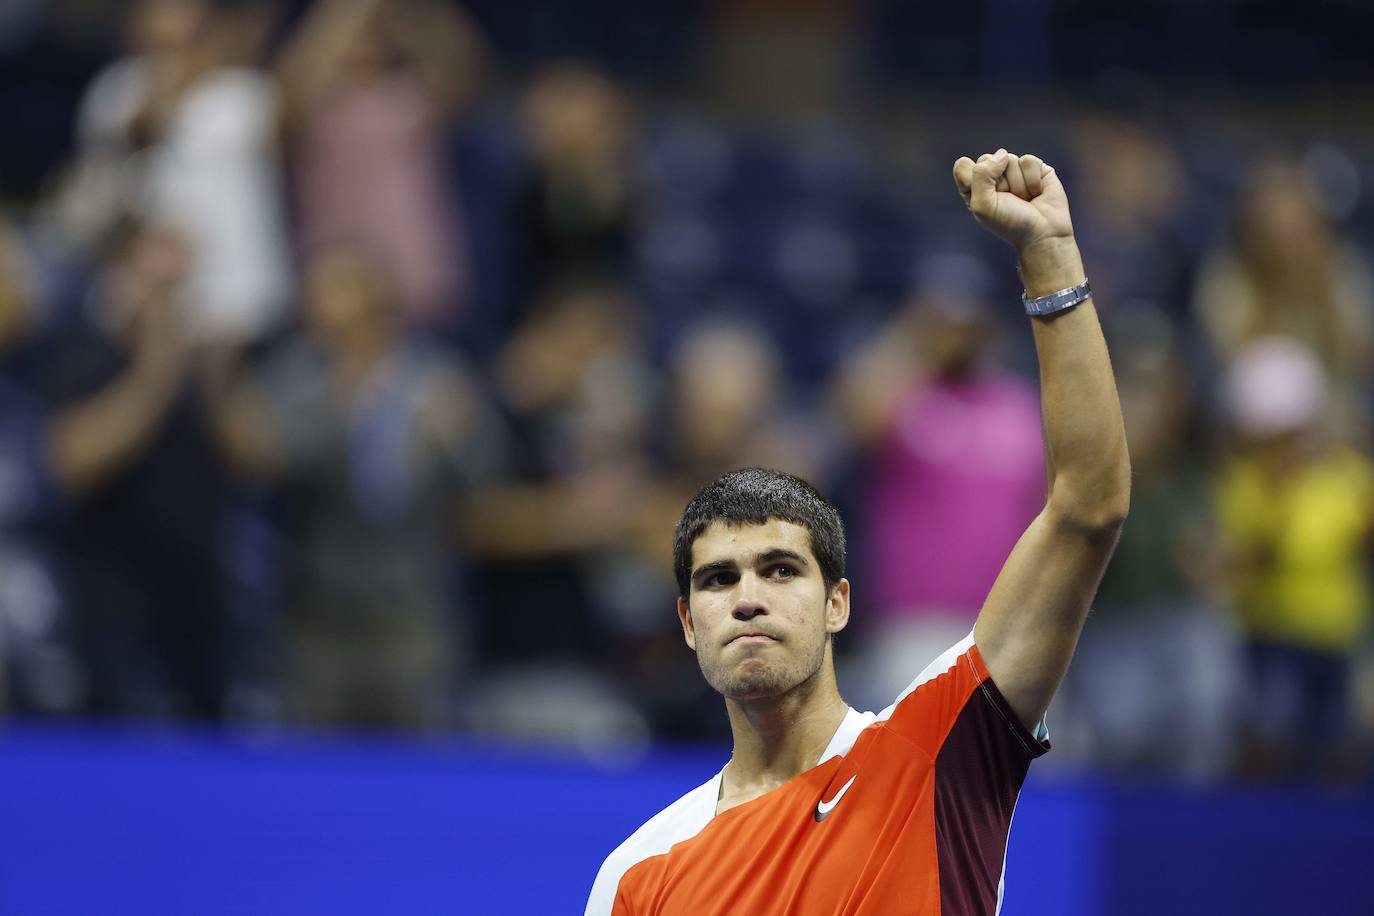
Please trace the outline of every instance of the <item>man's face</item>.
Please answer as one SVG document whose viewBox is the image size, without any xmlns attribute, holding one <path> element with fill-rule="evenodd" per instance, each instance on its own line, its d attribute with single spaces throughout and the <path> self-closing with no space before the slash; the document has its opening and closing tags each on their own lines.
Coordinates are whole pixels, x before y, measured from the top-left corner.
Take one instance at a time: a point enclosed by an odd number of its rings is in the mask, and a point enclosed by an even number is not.
<svg viewBox="0 0 1374 916">
<path fill-rule="evenodd" d="M 708 527 L 692 545 L 692 571 L 688 602 L 679 598 L 678 609 L 687 643 L 696 651 L 701 670 L 712 687 L 731 700 L 759 699 L 784 694 L 817 674 L 829 659 L 829 636 L 846 626 L 849 610 L 849 583 L 844 579 L 827 595 L 821 570 L 811 549 L 809 533 L 803 527 L 771 518 L 766 524 L 733 526 L 718 522 Z"/>
</svg>

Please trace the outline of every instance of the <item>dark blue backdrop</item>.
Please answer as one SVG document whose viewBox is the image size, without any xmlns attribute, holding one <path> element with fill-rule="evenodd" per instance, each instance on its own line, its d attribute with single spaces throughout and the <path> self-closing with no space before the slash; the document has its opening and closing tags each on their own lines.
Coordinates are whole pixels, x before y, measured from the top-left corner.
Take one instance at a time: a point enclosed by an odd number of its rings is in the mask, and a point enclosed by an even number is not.
<svg viewBox="0 0 1374 916">
<path fill-rule="evenodd" d="M 7 916 L 290 914 L 579 914 L 595 870 L 604 854 L 646 817 L 721 766 L 724 751 L 662 751 L 625 770 L 544 753 L 458 744 L 430 745 L 291 740 L 255 743 L 195 735 L 10 728 L 0 731 L 0 914 Z M 1206 794 L 1032 782 L 1017 809 L 1007 871 L 1006 916 L 1118 914 L 1374 912 L 1357 883 L 1374 849 L 1374 800 L 1347 796 Z"/>
</svg>

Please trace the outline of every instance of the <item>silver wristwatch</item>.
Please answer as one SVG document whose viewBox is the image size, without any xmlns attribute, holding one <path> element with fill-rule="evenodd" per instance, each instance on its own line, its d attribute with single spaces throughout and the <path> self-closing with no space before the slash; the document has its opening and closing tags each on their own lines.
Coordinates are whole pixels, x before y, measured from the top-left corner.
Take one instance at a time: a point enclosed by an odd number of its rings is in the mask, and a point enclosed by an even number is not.
<svg viewBox="0 0 1374 916">
<path fill-rule="evenodd" d="M 1068 310 L 1082 303 L 1091 295 L 1091 289 L 1086 278 L 1082 283 L 1047 295 L 1031 299 L 1023 291 L 1022 300 L 1027 314 L 1037 317 L 1044 317 Z"/>
</svg>

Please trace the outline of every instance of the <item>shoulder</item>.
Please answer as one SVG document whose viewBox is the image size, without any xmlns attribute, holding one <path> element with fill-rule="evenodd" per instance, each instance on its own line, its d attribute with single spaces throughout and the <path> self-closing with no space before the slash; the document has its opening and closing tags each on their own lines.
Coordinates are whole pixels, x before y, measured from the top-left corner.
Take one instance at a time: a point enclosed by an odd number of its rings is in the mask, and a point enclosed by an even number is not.
<svg viewBox="0 0 1374 916">
<path fill-rule="evenodd" d="M 330 383 L 329 366 L 325 355 L 318 345 L 302 335 L 288 338 L 275 343 L 257 359 L 251 369 L 255 382 L 268 390 L 274 396 L 286 397 L 290 392 L 308 389 L 317 394 L 328 392 Z"/>
<path fill-rule="evenodd" d="M 250 113 L 259 113 L 263 107 L 275 104 L 277 91 L 275 82 L 253 67 L 227 67 L 216 70 L 201 79 L 187 94 L 208 106 L 213 105 L 217 110 Z"/>
<path fill-rule="evenodd" d="M 93 323 L 83 320 L 68 326 L 44 348 L 45 362 L 38 385 L 48 407 L 61 407 L 90 396 L 102 389 L 120 374 L 128 366 L 129 354 Z"/>
<path fill-rule="evenodd" d="M 1342 487 L 1347 489 L 1347 496 L 1353 494 L 1360 508 L 1369 511 L 1369 503 L 1374 500 L 1374 462 L 1358 451 L 1347 446 L 1337 448 L 1326 462 L 1328 473 Z"/>
<path fill-rule="evenodd" d="M 1218 470 L 1213 478 L 1213 483 L 1220 498 L 1224 501 L 1250 498 L 1254 495 L 1262 494 L 1264 490 L 1264 483 L 1257 466 L 1251 459 L 1242 456 L 1234 458 L 1227 462 Z"/>
<path fill-rule="evenodd" d="M 278 100 L 274 83 L 262 74 L 250 68 L 223 68 L 203 77 L 188 89 L 182 97 L 169 124 L 171 140 L 185 142 L 203 137 L 221 144 L 228 140 L 251 142 L 259 140 L 272 126 Z"/>
<path fill-rule="evenodd" d="M 114 61 L 98 72 L 85 90 L 77 116 L 77 126 L 83 142 L 90 143 L 110 139 L 122 133 L 147 90 L 147 63 L 140 58 L 132 57 Z"/>
<path fill-rule="evenodd" d="M 586 916 L 608 916 L 612 911 L 617 890 L 624 874 L 637 864 L 649 858 L 666 853 L 676 844 L 696 835 L 708 824 L 714 815 L 719 789 L 720 777 L 718 773 L 705 783 L 682 796 L 645 823 L 608 855 L 597 874 L 587 906 Z"/>
<path fill-rule="evenodd" d="M 1043 717 L 1031 730 L 1022 723 L 994 682 L 971 632 L 964 639 L 949 648 L 929 664 L 898 696 L 893 704 L 877 714 L 876 720 L 906 737 L 934 758 L 951 747 L 951 735 L 962 735 L 961 742 L 973 741 L 989 751 L 1001 748 L 1028 762 L 1049 750 L 1048 731 Z"/>
<path fill-rule="evenodd" d="M 1357 449 L 1347 445 L 1339 445 L 1332 452 L 1333 463 L 1347 473 L 1361 477 L 1367 480 L 1374 476 L 1374 460 L 1368 457 Z"/>
<path fill-rule="evenodd" d="M 1348 243 L 1337 245 L 1335 256 L 1337 279 L 1346 295 L 1366 300 L 1374 295 L 1374 270 L 1359 247 Z"/>
</svg>

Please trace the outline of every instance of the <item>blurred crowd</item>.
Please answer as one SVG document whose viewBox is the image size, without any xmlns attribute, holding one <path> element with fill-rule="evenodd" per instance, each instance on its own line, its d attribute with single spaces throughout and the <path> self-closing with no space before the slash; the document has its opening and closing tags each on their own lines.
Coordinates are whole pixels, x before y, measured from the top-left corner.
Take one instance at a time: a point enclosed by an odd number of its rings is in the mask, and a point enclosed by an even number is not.
<svg viewBox="0 0 1374 916">
<path fill-rule="evenodd" d="M 678 630 L 669 545 L 675 517 L 694 488 L 730 468 L 762 464 L 802 474 L 838 501 L 849 527 L 855 622 L 837 641 L 841 687 L 852 704 L 879 709 L 931 658 L 966 634 L 1004 558 L 1044 500 L 1045 474 L 1034 357 L 1009 253 L 977 234 L 945 176 L 955 156 L 1006 145 L 1043 152 L 1065 179 L 1118 375 L 1135 474 L 1133 510 L 1050 723 L 1059 764 L 1151 778 L 1358 781 L 1374 778 L 1372 386 L 1374 363 L 1370 134 L 1346 142 L 1176 117 L 1150 82 L 1119 73 L 1066 106 L 901 102 L 883 115 L 833 98 L 844 54 L 831 38 L 835 3 L 807 5 L 806 28 L 769 30 L 777 4 L 724 4 L 699 92 L 674 93 L 581 58 L 505 63 L 473 15 L 442 0 L 136 0 L 118 17 L 117 52 L 91 62 L 61 157 L 8 195 L 0 225 L 0 708 L 13 715 L 200 721 L 236 728 L 360 728 L 463 733 L 562 743 L 599 756 L 634 753 L 656 739 L 722 738 L 727 725 Z M 761 80 L 761 60 L 786 63 L 790 80 Z"/>
</svg>

